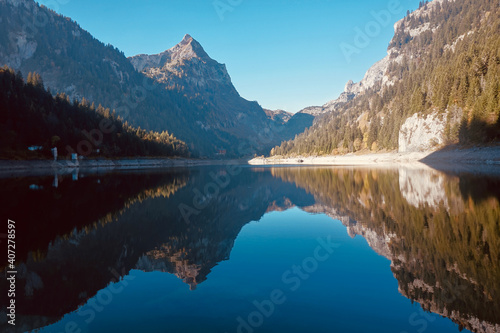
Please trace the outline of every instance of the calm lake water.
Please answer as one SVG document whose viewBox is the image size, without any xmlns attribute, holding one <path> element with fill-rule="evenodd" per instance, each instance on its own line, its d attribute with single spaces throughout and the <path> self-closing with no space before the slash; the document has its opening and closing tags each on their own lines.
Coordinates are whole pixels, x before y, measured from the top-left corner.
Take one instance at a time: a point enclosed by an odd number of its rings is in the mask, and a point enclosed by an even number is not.
<svg viewBox="0 0 500 333">
<path fill-rule="evenodd" d="M 0 315 L 0 330 L 7 332 L 222 332 L 385 332 L 407 333 L 442 332 L 500 332 L 500 176 L 465 173 L 445 173 L 429 168 L 373 169 L 365 168 L 259 168 L 222 166 L 202 168 L 111 173 L 77 172 L 61 175 L 1 178 L 2 218 L 16 221 L 16 326 L 13 330 Z M 1 311 L 6 312 L 8 284 L 1 278 Z"/>
</svg>

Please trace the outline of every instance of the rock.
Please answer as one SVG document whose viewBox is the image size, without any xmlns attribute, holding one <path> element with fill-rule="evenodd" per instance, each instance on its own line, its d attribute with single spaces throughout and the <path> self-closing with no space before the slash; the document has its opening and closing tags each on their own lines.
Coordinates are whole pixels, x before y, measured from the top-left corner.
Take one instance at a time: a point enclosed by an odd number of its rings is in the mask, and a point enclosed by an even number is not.
<svg viewBox="0 0 500 333">
<path fill-rule="evenodd" d="M 446 115 L 444 114 L 438 115 L 436 112 L 425 117 L 419 114 L 415 114 L 404 122 L 399 132 L 399 153 L 418 152 L 422 152 L 436 150 L 439 146 L 443 144 L 445 140 L 444 135 L 444 131 L 446 123 Z"/>
</svg>

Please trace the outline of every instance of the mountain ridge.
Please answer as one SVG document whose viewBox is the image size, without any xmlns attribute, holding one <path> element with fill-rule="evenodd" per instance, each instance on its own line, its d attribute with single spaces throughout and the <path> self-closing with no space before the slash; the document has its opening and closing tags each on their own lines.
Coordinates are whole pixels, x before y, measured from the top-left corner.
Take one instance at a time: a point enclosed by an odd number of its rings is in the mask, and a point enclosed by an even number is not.
<svg viewBox="0 0 500 333">
<path fill-rule="evenodd" d="M 387 151 L 404 151 L 405 146 L 421 147 L 432 151 L 449 144 L 469 145 L 474 144 L 495 144 L 500 138 L 500 100 L 498 92 L 500 88 L 500 8 L 497 2 L 489 0 L 457 0 L 453 1 L 437 0 L 427 3 L 422 1 L 419 8 L 394 24 L 395 32 L 389 44 L 387 56 L 374 64 L 359 83 L 349 81 L 340 97 L 320 107 L 310 108 L 304 112 L 315 112 L 321 115 L 314 124 L 294 140 L 286 141 L 272 150 L 271 155 L 293 156 L 298 154 L 315 155 L 334 155 L 354 152 Z M 427 129 L 421 120 L 429 115 L 445 120 L 433 130 Z M 412 139 L 413 130 L 423 132 L 420 142 Z M 411 129 L 409 133 L 402 132 L 404 128 Z M 401 146 L 400 137 L 405 140 Z"/>
<path fill-rule="evenodd" d="M 0 36 L 0 65 L 8 65 L 26 77 L 31 72 L 37 72 L 43 78 L 45 86 L 54 94 L 62 93 L 71 100 L 86 100 L 113 110 L 125 123 L 147 131 L 167 131 L 188 144 L 192 157 L 220 157 L 220 152 L 226 152 L 227 157 L 251 156 L 257 153 L 263 153 L 283 140 L 294 137 L 313 122 L 299 117 L 292 127 L 271 121 L 257 102 L 244 101 L 233 86 L 225 66 L 210 58 L 201 45 L 188 35 L 177 45 L 156 57 L 149 57 L 149 61 L 163 66 L 147 73 L 138 72 L 121 51 L 110 45 L 104 45 L 71 19 L 58 14 L 44 6 L 40 6 L 33 1 L 0 0 L 0 31 L 6 32 Z"/>
</svg>

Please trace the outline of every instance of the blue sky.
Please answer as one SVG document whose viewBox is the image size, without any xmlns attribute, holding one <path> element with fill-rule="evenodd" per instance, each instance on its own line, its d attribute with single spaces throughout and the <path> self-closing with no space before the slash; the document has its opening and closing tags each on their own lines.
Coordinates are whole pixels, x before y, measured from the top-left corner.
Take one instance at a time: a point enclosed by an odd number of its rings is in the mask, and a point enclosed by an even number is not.
<svg viewBox="0 0 500 333">
<path fill-rule="evenodd" d="M 225 63 L 236 88 L 245 99 L 258 101 L 264 108 L 283 109 L 294 113 L 310 105 L 320 105 L 339 96 L 349 78 L 358 82 L 370 66 L 385 56 L 388 44 L 393 34 L 393 24 L 404 16 L 407 9 L 417 9 L 419 0 L 366 0 L 348 1 L 326 0 L 122 0 L 41 0 L 39 2 L 76 21 L 86 30 L 103 42 L 112 44 L 129 56 L 142 53 L 153 54 L 161 52 L 175 45 L 188 33 L 201 43 L 209 55 L 219 62 Z M 361 39 L 359 31 L 363 32 L 367 38 Z"/>
</svg>

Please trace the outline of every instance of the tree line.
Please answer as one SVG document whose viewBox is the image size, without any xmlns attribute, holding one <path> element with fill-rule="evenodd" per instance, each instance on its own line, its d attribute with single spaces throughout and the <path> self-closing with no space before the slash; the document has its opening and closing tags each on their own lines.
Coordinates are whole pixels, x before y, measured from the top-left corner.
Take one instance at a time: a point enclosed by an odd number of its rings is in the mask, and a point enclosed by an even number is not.
<svg viewBox="0 0 500 333">
<path fill-rule="evenodd" d="M 51 148 L 57 148 L 60 157 L 67 157 L 72 152 L 85 155 L 89 157 L 111 157 L 156 156 L 160 157 L 189 156 L 189 151 L 187 145 L 166 131 L 160 132 L 148 131 L 130 126 L 108 108 L 91 104 L 84 99 L 71 101 L 64 93 L 53 96 L 44 87 L 42 78 L 36 73 L 30 73 L 25 83 L 21 73 L 4 66 L 0 71 L 0 158 L 46 158 L 51 156 Z M 30 151 L 28 147 L 42 147 L 41 150 Z M 83 145 L 86 141 L 92 144 Z"/>
</svg>

